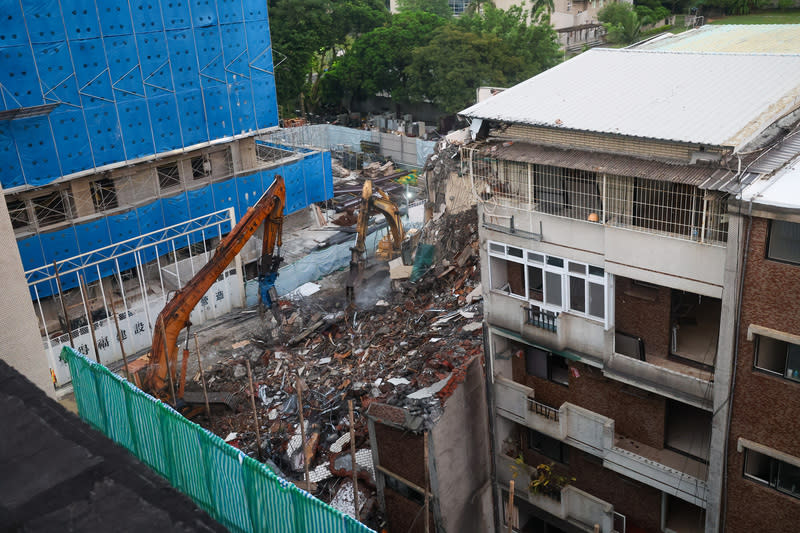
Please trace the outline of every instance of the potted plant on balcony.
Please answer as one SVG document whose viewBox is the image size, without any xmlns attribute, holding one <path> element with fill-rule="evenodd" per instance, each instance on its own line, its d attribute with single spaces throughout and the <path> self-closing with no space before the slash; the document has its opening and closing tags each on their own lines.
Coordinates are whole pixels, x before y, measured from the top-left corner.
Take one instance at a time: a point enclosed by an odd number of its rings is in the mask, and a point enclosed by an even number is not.
<svg viewBox="0 0 800 533">
<path fill-rule="evenodd" d="M 560 475 L 554 472 L 553 467 L 553 463 L 548 464 L 539 464 L 531 478 L 529 489 L 532 494 L 541 494 L 557 501 L 560 501 L 562 489 L 571 482 L 575 481 L 574 477 Z"/>
</svg>

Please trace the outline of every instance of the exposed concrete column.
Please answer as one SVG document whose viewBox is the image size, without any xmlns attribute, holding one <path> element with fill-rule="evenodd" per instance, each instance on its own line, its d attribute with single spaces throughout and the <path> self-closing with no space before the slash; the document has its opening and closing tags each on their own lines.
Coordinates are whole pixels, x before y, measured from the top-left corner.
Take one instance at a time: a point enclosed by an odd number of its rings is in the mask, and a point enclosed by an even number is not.
<svg viewBox="0 0 800 533">
<path fill-rule="evenodd" d="M 55 398 L 55 392 L 49 371 L 50 365 L 44 350 L 37 319 L 26 282 L 19 252 L 5 201 L 0 201 L 0 246 L 5 251 L 0 256 L 0 271 L 4 288 L 3 297 L 0 301 L 0 357 L 26 377 L 51 397 Z"/>
<path fill-rule="evenodd" d="M 720 525 L 724 487 L 723 481 L 727 460 L 725 453 L 725 446 L 728 430 L 728 415 L 731 404 L 729 397 L 733 366 L 740 274 L 739 262 L 743 245 L 745 217 L 734 213 L 730 213 L 724 277 L 724 289 L 722 293 L 719 339 L 715 366 L 712 429 L 707 486 L 708 490 L 705 531 L 709 533 L 715 533 L 720 530 Z"/>
</svg>

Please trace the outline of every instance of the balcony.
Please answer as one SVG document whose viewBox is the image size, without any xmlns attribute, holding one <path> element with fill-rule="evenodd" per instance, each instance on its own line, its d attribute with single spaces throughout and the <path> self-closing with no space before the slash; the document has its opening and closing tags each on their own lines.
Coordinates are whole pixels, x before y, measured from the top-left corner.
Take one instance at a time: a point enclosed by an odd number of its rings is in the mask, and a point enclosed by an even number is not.
<svg viewBox="0 0 800 533">
<path fill-rule="evenodd" d="M 605 467 L 663 491 L 670 495 L 702 508 L 706 508 L 708 466 L 701 462 L 667 449 L 655 449 L 628 438 L 616 437 L 613 446 L 605 452 L 603 463 Z"/>
<path fill-rule="evenodd" d="M 531 477 L 535 472 L 535 468 L 524 464 L 518 464 L 511 458 L 504 455 L 498 455 L 497 468 L 498 483 L 503 487 L 508 488 L 510 480 L 515 479 L 515 495 L 550 514 L 573 524 L 587 532 L 595 532 L 594 526 L 599 525 L 601 533 L 612 533 L 614 529 L 614 508 L 610 503 L 606 502 L 570 485 L 563 487 L 558 494 L 548 496 L 531 492 L 528 487 Z"/>
<path fill-rule="evenodd" d="M 618 353 L 613 353 L 606 361 L 603 372 L 606 376 L 661 395 L 704 409 L 712 410 L 713 402 L 713 373 L 690 367 L 662 358 L 649 357 L 647 361 L 643 361 Z"/>
<path fill-rule="evenodd" d="M 707 465 L 700 461 L 668 449 L 655 449 L 633 440 L 615 434 L 614 420 L 579 406 L 565 402 L 557 409 L 535 401 L 533 389 L 499 376 L 495 376 L 495 396 L 497 413 L 510 420 L 560 440 L 574 447 L 603 459 L 604 466 L 625 476 L 640 481 L 697 506 L 705 507 L 707 488 Z"/>
</svg>

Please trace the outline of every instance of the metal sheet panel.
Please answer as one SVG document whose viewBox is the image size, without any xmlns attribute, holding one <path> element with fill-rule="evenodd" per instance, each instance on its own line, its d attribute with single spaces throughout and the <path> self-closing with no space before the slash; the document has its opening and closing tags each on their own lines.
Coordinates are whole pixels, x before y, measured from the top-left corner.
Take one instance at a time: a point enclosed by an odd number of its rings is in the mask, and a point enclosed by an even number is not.
<svg viewBox="0 0 800 533">
<path fill-rule="evenodd" d="M 620 49 L 592 49 L 461 112 L 468 117 L 550 127 L 738 148 L 744 145 L 767 126 L 798 105 L 800 97 L 800 55 L 733 54 L 647 51 Z"/>
</svg>

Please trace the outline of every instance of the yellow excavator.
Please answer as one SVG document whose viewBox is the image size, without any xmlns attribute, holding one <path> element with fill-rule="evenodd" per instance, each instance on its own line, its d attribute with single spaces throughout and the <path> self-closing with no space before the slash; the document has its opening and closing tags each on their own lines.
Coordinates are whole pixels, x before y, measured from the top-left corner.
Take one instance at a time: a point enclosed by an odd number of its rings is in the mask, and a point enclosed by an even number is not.
<svg viewBox="0 0 800 533">
<path fill-rule="evenodd" d="M 182 402 L 187 369 L 190 314 L 200 300 L 263 223 L 264 231 L 261 257 L 258 264 L 259 288 L 262 306 L 271 309 L 280 323 L 280 315 L 277 305 L 277 296 L 274 287 L 281 258 L 283 212 L 286 201 L 285 183 L 279 174 L 253 207 L 249 208 L 232 230 L 221 240 L 212 257 L 182 289 L 178 290 L 157 317 L 155 325 L 151 350 L 145 361 L 144 376 L 140 381 L 142 389 L 157 398 L 176 406 Z M 180 331 L 187 328 L 181 372 L 179 378 L 177 374 L 178 350 L 177 341 Z M 174 389 L 177 381 L 178 389 Z"/>
<path fill-rule="evenodd" d="M 351 248 L 351 254 L 350 269 L 346 289 L 348 307 L 353 307 L 355 286 L 363 273 L 365 262 L 365 243 L 370 215 L 378 213 L 383 214 L 385 218 L 390 231 L 377 245 L 376 256 L 389 261 L 401 253 L 402 244 L 405 238 L 405 231 L 401 221 L 398 207 L 382 189 L 375 187 L 377 195 L 373 194 L 373 185 L 371 179 L 364 182 L 356 227 L 357 233 L 356 245 Z"/>
</svg>

